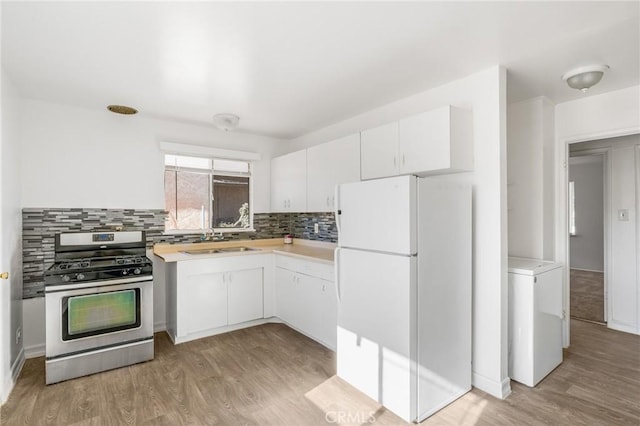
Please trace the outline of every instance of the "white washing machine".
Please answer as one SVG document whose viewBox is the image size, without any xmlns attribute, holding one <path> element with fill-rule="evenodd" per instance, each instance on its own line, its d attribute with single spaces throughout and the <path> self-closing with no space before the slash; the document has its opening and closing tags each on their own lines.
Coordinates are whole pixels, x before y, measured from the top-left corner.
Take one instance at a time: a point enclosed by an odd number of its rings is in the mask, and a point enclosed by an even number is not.
<svg viewBox="0 0 640 426">
<path fill-rule="evenodd" d="M 562 302 L 562 278 L 563 268 L 561 264 L 535 259 L 510 257 L 508 265 L 509 279 L 509 376 L 514 380 L 531 387 L 538 383 L 562 362 L 562 319 L 563 315 Z"/>
</svg>

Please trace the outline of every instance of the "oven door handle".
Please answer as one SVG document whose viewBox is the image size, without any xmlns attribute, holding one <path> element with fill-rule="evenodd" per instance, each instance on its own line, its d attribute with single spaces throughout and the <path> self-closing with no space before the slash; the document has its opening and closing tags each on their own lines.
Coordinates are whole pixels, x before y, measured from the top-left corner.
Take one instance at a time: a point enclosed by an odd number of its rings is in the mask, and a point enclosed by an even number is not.
<svg viewBox="0 0 640 426">
<path fill-rule="evenodd" d="M 126 278 L 107 280 L 90 281 L 86 282 L 45 286 L 45 293 L 54 293 L 75 290 L 92 288 L 107 287 L 123 284 L 138 283 L 142 283 L 153 280 L 153 276 L 137 276 Z"/>
</svg>

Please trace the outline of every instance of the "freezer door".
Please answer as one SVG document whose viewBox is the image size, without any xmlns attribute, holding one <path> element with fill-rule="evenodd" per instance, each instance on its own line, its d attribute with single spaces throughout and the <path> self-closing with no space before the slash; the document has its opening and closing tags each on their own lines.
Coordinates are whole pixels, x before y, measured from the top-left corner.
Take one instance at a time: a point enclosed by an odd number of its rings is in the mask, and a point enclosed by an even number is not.
<svg viewBox="0 0 640 426">
<path fill-rule="evenodd" d="M 340 185 L 336 187 L 336 218 L 339 235 L 339 246 L 344 247 L 408 255 L 417 253 L 416 234 L 416 193 L 417 181 L 415 176 L 401 176 Z"/>
<path fill-rule="evenodd" d="M 414 421 L 416 413 L 416 386 L 415 364 L 416 342 L 416 258 L 340 248 L 337 252 L 337 285 L 340 300 L 338 318 L 337 343 L 337 375 L 407 421 Z"/>
</svg>

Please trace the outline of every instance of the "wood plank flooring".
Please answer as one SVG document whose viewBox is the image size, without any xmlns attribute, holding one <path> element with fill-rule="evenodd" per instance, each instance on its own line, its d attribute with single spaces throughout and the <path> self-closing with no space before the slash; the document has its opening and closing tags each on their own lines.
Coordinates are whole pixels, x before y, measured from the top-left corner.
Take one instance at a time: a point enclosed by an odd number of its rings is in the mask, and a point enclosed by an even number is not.
<svg viewBox="0 0 640 426">
<path fill-rule="evenodd" d="M 603 323 L 606 321 L 604 317 L 604 273 L 599 272 L 571 269 L 570 274 L 570 309 L 571 317 L 574 318 Z"/>
<path fill-rule="evenodd" d="M 335 356 L 333 352 L 281 324 L 267 324 L 174 346 L 163 332 L 156 335 L 156 360 L 48 386 L 44 385 L 44 358 L 28 359 L 8 402 L 1 408 L 0 425 L 146 425 L 294 425 L 361 424 L 397 425 L 405 424 L 397 417 L 335 377 Z M 572 320 L 572 347 L 564 352 L 565 362 L 534 389 L 512 382 L 513 393 L 503 402 L 475 389 L 425 421 L 424 425 L 640 425 L 640 336 L 613 331 L 595 324 Z"/>
</svg>

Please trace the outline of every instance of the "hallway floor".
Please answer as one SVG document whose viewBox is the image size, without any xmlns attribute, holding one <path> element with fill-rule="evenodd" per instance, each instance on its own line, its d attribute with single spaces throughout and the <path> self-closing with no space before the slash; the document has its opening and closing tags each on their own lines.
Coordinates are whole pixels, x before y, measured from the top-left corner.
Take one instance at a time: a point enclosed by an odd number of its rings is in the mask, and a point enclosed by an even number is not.
<svg viewBox="0 0 640 426">
<path fill-rule="evenodd" d="M 570 313 L 572 318 L 579 319 L 601 323 L 605 323 L 604 310 L 604 273 L 600 272 L 587 271 L 575 269 L 571 269 L 570 276 Z"/>
</svg>

